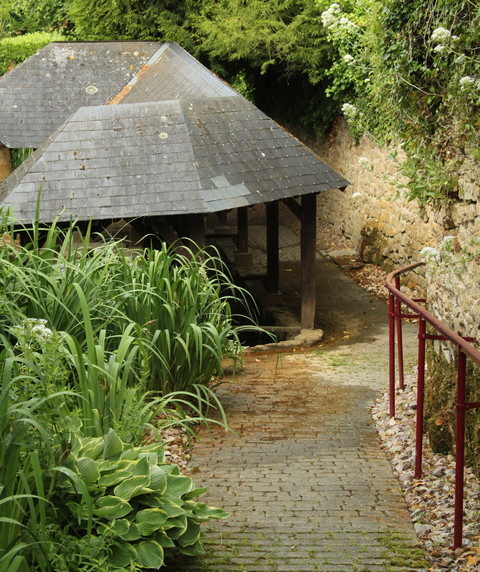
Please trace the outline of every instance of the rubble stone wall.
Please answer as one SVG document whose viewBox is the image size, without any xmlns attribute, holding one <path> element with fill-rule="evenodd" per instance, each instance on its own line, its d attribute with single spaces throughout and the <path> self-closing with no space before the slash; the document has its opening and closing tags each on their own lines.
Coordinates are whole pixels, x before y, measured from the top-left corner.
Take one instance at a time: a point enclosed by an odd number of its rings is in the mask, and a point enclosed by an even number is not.
<svg viewBox="0 0 480 572">
<path fill-rule="evenodd" d="M 4 146 L 0 142 L 0 182 L 8 176 L 12 171 L 12 166 L 10 150 Z"/>
<path fill-rule="evenodd" d="M 401 149 L 382 148 L 366 134 L 356 145 L 344 122 L 340 122 L 329 139 L 315 146 L 315 152 L 352 183 L 344 192 L 336 190 L 320 193 L 318 199 L 318 216 L 344 234 L 364 261 L 383 264 L 390 270 L 423 259 L 428 263 L 418 276 L 418 281 L 428 299 L 430 311 L 455 331 L 462 335 L 480 338 L 480 255 L 480 192 L 480 164 L 473 159 L 465 158 L 459 174 L 459 201 L 439 208 L 427 207 L 423 212 L 416 201 L 407 201 L 401 187 L 405 182 L 397 171 L 402 155 Z M 442 348 L 448 360 L 452 358 L 447 348 Z"/>
</svg>

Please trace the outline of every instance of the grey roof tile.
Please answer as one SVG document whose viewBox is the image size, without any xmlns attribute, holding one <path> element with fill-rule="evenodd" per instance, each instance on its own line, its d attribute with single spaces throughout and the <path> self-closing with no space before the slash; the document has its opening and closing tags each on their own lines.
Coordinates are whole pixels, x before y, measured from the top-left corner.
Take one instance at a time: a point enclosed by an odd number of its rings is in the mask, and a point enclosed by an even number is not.
<svg viewBox="0 0 480 572">
<path fill-rule="evenodd" d="M 18 218 L 33 218 L 38 190 L 42 186 L 42 220 L 51 220 L 63 209 L 62 218 L 119 218 L 124 216 L 167 215 L 187 213 L 207 213 L 345 186 L 349 183 L 321 161 L 307 148 L 174 44 L 164 44 L 147 63 L 143 70 L 115 100 L 119 105 L 82 107 L 49 137 L 25 163 L 0 185 L 0 200 L 7 205 L 16 205 Z M 173 97 L 173 91 L 179 99 L 164 101 L 142 101 L 142 97 Z M 168 80 L 164 89 L 161 82 L 162 72 Z M 141 102 L 133 104 L 134 94 Z"/>
<path fill-rule="evenodd" d="M 163 44 L 155 42 L 56 42 L 48 45 L 0 78 L 0 141 L 12 148 L 36 148 L 60 125 L 81 106 L 86 106 L 103 104 L 127 84 L 137 72 Z"/>
</svg>

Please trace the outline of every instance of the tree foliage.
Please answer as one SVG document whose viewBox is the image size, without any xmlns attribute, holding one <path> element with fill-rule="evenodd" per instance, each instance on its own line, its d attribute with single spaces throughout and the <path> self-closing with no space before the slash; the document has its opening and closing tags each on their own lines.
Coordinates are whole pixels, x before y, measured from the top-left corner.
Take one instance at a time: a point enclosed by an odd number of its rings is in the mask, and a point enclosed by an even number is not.
<svg viewBox="0 0 480 572">
<path fill-rule="evenodd" d="M 12 67 L 35 53 L 40 49 L 49 43 L 62 40 L 62 35 L 56 32 L 35 32 L 14 37 L 8 37 L 0 40 L 0 75 L 6 72 Z"/>
<path fill-rule="evenodd" d="M 198 8 L 199 1 L 195 0 L 187 0 L 183 2 L 164 0 L 159 1 L 145 0 L 72 0 L 69 10 L 69 15 L 74 27 L 74 36 L 79 39 L 86 40 L 153 40 L 176 41 L 188 50 L 194 50 L 194 44 L 191 31 L 191 21 L 192 15 Z"/>
<path fill-rule="evenodd" d="M 0 8 L 0 36 L 12 36 L 26 32 L 58 30 L 71 39 L 92 40 L 159 40 L 176 41 L 252 99 L 264 111 L 290 126 L 296 125 L 313 134 L 323 135 L 344 104 L 348 104 L 350 124 L 356 137 L 367 129 L 380 143 L 399 138 L 404 140 L 408 159 L 403 168 L 405 174 L 429 181 L 430 195 L 414 183 L 409 195 L 422 201 L 455 195 L 455 171 L 459 165 L 451 162 L 451 156 L 458 152 L 480 157 L 478 145 L 480 100 L 480 4 L 473 0 L 349 0 L 337 4 L 326 0 L 187 0 L 180 2 L 166 0 L 6 0 Z"/>
</svg>

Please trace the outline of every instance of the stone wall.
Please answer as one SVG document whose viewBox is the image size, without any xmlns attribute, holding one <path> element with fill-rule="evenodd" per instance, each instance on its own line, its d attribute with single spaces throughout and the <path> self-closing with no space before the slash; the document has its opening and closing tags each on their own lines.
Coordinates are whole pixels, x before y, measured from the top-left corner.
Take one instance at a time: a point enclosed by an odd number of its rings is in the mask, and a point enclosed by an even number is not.
<svg viewBox="0 0 480 572">
<path fill-rule="evenodd" d="M 416 201 L 408 202 L 401 187 L 406 181 L 398 174 L 398 162 L 402 157 L 401 149 L 389 149 L 379 146 L 368 136 L 364 136 L 357 146 L 349 133 L 345 122 L 339 122 L 329 139 L 313 147 L 319 155 L 353 184 L 343 192 L 337 190 L 321 193 L 318 198 L 318 216 L 344 234 L 364 261 L 383 264 L 390 270 L 415 261 L 425 260 L 428 265 L 417 275 L 418 283 L 425 291 L 430 311 L 455 331 L 466 336 L 480 337 L 480 256 L 475 255 L 480 252 L 480 165 L 472 159 L 465 159 L 459 175 L 459 194 L 462 200 L 436 209 L 429 207 L 422 211 Z M 450 350 L 442 348 L 448 355 Z"/>
<path fill-rule="evenodd" d="M 11 173 L 12 169 L 11 154 L 10 150 L 0 143 L 0 182 L 4 179 Z"/>
</svg>

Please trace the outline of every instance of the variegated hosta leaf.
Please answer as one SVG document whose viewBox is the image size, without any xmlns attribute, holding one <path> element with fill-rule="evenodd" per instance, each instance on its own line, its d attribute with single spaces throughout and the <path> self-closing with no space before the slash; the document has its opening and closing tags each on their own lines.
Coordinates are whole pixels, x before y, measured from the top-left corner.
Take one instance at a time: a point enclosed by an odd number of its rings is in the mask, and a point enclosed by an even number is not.
<svg viewBox="0 0 480 572">
<path fill-rule="evenodd" d="M 175 497 L 179 498 L 186 493 L 190 492 L 193 488 L 193 481 L 189 477 L 183 476 L 178 476 L 170 474 L 167 479 L 167 489 L 166 494 L 170 497 Z"/>
<path fill-rule="evenodd" d="M 107 487 L 114 486 L 120 483 L 131 476 L 131 473 L 127 470 L 118 470 L 108 474 L 103 475 L 99 478 L 98 483 L 99 487 Z"/>
<path fill-rule="evenodd" d="M 77 466 L 78 472 L 83 481 L 88 484 L 95 482 L 99 479 L 100 475 L 96 461 L 91 458 L 87 457 L 81 457 L 77 459 Z"/>
<path fill-rule="evenodd" d="M 163 565 L 164 559 L 164 552 L 162 546 L 156 542 L 151 540 L 149 541 L 142 541 L 135 545 L 138 558 L 138 565 L 142 567 L 158 569 Z"/>
<path fill-rule="evenodd" d="M 150 487 L 157 495 L 161 495 L 165 492 L 167 485 L 167 477 L 165 473 L 161 468 L 156 465 L 152 465 L 149 470 L 150 472 Z"/>
<path fill-rule="evenodd" d="M 110 495 L 101 497 L 96 501 L 96 506 L 93 513 L 98 517 L 105 518 L 109 520 L 118 519 L 124 517 L 132 510 L 132 506 L 125 500 L 117 496 Z"/>
<path fill-rule="evenodd" d="M 181 516 L 185 514 L 185 509 L 180 504 L 181 503 L 176 503 L 169 499 L 161 496 L 155 499 L 159 504 L 155 506 L 161 507 L 162 509 L 168 516 L 170 518 Z"/>
<path fill-rule="evenodd" d="M 140 447 L 134 447 L 130 448 L 124 449 L 120 456 L 121 461 L 122 460 L 129 461 L 133 461 L 138 460 L 141 449 Z"/>
<path fill-rule="evenodd" d="M 130 523 L 130 527 L 128 531 L 129 532 L 127 532 L 121 536 L 124 540 L 132 542 L 138 540 L 143 537 L 138 527 L 135 523 Z"/>
<path fill-rule="evenodd" d="M 167 548 L 173 548 L 175 547 L 175 543 L 168 536 L 165 532 L 161 531 L 162 532 L 157 532 L 154 536 L 155 541 L 159 543 L 162 547 Z"/>
<path fill-rule="evenodd" d="M 197 542 L 192 545 L 186 546 L 185 547 L 181 546 L 178 547 L 179 551 L 183 554 L 190 556 L 196 556 L 201 555 L 205 553 L 205 551 L 202 544 L 200 540 L 197 541 Z"/>
<path fill-rule="evenodd" d="M 178 539 L 178 543 L 183 547 L 189 546 L 195 544 L 200 538 L 201 532 L 200 525 L 189 520 L 187 530 Z"/>
<path fill-rule="evenodd" d="M 105 459 L 111 459 L 116 457 L 122 453 L 124 446 L 122 441 L 117 435 L 113 429 L 110 429 L 108 433 L 105 438 L 103 455 Z"/>
<path fill-rule="evenodd" d="M 194 517 L 197 522 L 205 522 L 211 519 L 219 519 L 228 517 L 229 513 L 226 512 L 221 509 L 198 502 L 192 501 L 186 501 L 185 505 L 193 515 L 193 519 Z"/>
<path fill-rule="evenodd" d="M 176 540 L 177 539 L 184 534 L 187 529 L 188 523 L 186 516 L 181 516 L 173 518 L 167 520 L 164 525 L 164 529 L 172 540 Z"/>
<path fill-rule="evenodd" d="M 109 563 L 116 567 L 125 569 L 130 566 L 137 561 L 137 551 L 132 545 L 127 542 L 115 542 L 111 549 L 111 554 L 109 558 Z"/>
<path fill-rule="evenodd" d="M 190 491 L 182 496 L 183 500 L 190 500 L 199 496 L 208 490 L 207 486 L 202 488 L 197 488 Z"/>
<path fill-rule="evenodd" d="M 84 457 L 88 457 L 94 460 L 98 459 L 102 455 L 104 448 L 105 441 L 104 437 L 101 437 L 93 438 L 83 439 L 83 445 L 79 453 Z"/>
<path fill-rule="evenodd" d="M 130 522 L 126 519 L 118 519 L 113 522 L 110 528 L 113 531 L 118 535 L 122 537 L 127 534 L 130 528 Z"/>
<path fill-rule="evenodd" d="M 132 462 L 130 467 L 130 471 L 133 476 L 150 476 L 150 464 L 148 458 L 140 458 L 137 460 Z"/>
<path fill-rule="evenodd" d="M 162 528 L 168 517 L 164 511 L 158 508 L 150 508 L 139 511 L 136 516 L 135 522 L 142 536 L 149 536 Z"/>
<path fill-rule="evenodd" d="M 127 501 L 136 496 L 144 493 L 153 492 L 149 487 L 150 480 L 149 476 L 138 475 L 127 478 L 114 488 L 114 494 L 119 497 Z"/>
</svg>

